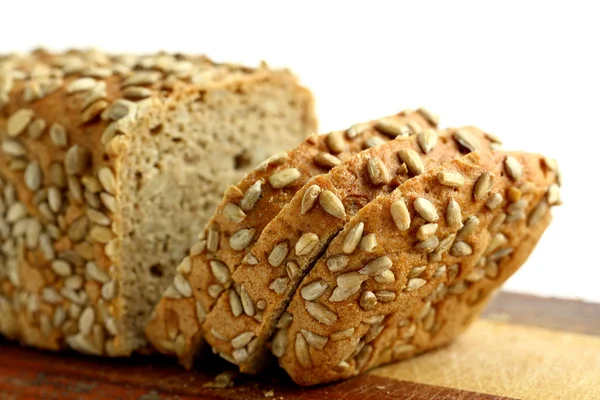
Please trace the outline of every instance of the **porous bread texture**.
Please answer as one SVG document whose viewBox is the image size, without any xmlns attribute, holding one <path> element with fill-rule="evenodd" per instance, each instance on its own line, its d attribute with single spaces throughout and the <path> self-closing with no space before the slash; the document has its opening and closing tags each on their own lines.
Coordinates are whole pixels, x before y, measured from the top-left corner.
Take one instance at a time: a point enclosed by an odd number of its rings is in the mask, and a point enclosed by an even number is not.
<svg viewBox="0 0 600 400">
<path fill-rule="evenodd" d="M 33 54 L 1 56 L 0 61 L 0 233 L 3 242 L 0 251 L 0 332 L 29 345 L 56 350 L 67 346 L 87 354 L 124 356 L 146 344 L 143 329 L 155 302 L 174 274 L 174 270 L 213 211 L 229 182 L 239 179 L 269 153 L 294 145 L 315 129 L 312 97 L 288 71 L 272 71 L 263 65 L 257 69 L 215 63 L 204 57 L 162 54 L 148 56 L 110 55 L 95 51 L 71 51 L 58 55 L 36 50 Z"/>
<path fill-rule="evenodd" d="M 179 273 L 160 301 L 146 330 L 148 339 L 162 354 L 177 355 L 183 365 L 190 368 L 196 354 L 201 346 L 201 327 L 205 316 L 221 293 L 229 289 L 231 272 L 244 260 L 253 264 L 253 257 L 248 251 L 259 237 L 265 227 L 281 210 L 307 181 L 330 170 L 363 149 L 375 146 L 398 136 L 411 135 L 434 126 L 438 119 L 425 109 L 408 111 L 367 123 L 357 124 L 344 131 L 335 131 L 325 135 L 311 137 L 291 151 L 276 154 L 263 162 L 241 181 L 227 190 L 222 201 L 197 244 L 193 246 L 188 257 L 184 258 L 179 267 Z M 250 305 L 244 293 L 241 300 L 249 313 L 258 316 L 263 308 L 263 302 Z M 188 284 L 193 290 L 187 290 Z"/>
<path fill-rule="evenodd" d="M 281 365 L 298 384 L 311 385 L 347 378 L 386 362 L 407 358 L 447 343 L 459 334 L 479 313 L 490 296 L 525 260 L 550 221 L 550 206 L 558 202 L 556 174 L 540 155 L 498 152 L 488 155 L 472 153 L 409 180 L 389 195 L 378 198 L 359 211 L 332 242 L 297 290 L 279 325 L 280 329 L 274 338 L 273 347 Z M 344 251 L 344 243 L 357 224 L 363 224 L 365 231 L 376 231 L 378 246 L 371 254 L 359 248 L 349 253 Z M 440 184 L 449 173 L 462 176 L 462 185 Z M 324 288 L 309 298 L 310 288 L 318 286 Z M 340 265 L 338 257 L 346 257 L 342 268 L 332 267 Z"/>
<path fill-rule="evenodd" d="M 363 151 L 331 170 L 328 174 L 317 177 L 298 191 L 292 200 L 267 226 L 250 252 L 258 261 L 254 264 L 242 263 L 232 275 L 233 285 L 229 292 L 223 293 L 204 323 L 205 338 L 215 352 L 237 364 L 242 372 L 255 373 L 260 371 L 266 360 L 266 343 L 274 332 L 276 324 L 303 277 L 308 273 L 329 242 L 357 212 L 379 196 L 388 194 L 405 181 L 443 162 L 460 156 L 466 149 L 465 144 L 487 151 L 492 143 L 486 134 L 474 128 L 463 128 L 439 133 L 433 130 L 427 130 L 413 136 L 403 137 Z M 382 238 L 374 236 L 378 231 L 373 227 L 358 233 L 353 246 L 365 248 L 367 252 L 375 251 Z M 248 304 L 265 303 L 262 313 L 251 315 L 237 307 L 239 301 L 243 296 Z M 253 345 L 239 346 L 238 337 L 256 339 Z"/>
</svg>

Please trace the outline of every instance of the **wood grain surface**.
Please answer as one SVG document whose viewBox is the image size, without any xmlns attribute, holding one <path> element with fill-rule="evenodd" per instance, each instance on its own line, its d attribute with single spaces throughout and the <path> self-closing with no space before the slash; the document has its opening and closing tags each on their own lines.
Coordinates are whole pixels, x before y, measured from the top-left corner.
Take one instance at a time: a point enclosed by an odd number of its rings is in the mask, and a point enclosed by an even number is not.
<svg viewBox="0 0 600 400">
<path fill-rule="evenodd" d="M 0 399 L 136 399 L 140 400 L 191 399 L 268 399 L 305 400 L 354 399 L 367 400 L 382 399 L 441 400 L 556 399 L 575 400 L 600 399 L 600 305 L 571 301 L 539 298 L 502 292 L 486 311 L 485 318 L 478 321 L 455 343 L 443 349 L 403 362 L 379 368 L 369 373 L 344 382 L 311 388 L 298 388 L 276 369 L 257 379 L 239 376 L 232 388 L 224 389 L 205 388 L 205 384 L 212 382 L 216 374 L 228 368 L 226 363 L 213 358 L 200 370 L 185 372 L 172 360 L 156 356 L 140 356 L 121 360 L 111 360 L 70 354 L 59 354 L 23 348 L 9 342 L 0 342 Z"/>
</svg>

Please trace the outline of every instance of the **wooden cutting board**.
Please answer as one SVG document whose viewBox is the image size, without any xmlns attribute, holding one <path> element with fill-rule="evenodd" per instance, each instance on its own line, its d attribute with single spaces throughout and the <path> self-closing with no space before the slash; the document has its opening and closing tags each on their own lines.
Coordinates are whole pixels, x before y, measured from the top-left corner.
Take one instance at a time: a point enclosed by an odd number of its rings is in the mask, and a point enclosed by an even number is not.
<svg viewBox="0 0 600 400">
<path fill-rule="evenodd" d="M 438 400 L 455 399 L 470 400 L 526 399 L 600 400 L 600 304 L 543 298 L 502 292 L 489 307 L 483 319 L 478 320 L 459 340 L 446 348 L 403 362 L 379 368 L 367 374 L 344 382 L 307 389 L 295 386 L 281 372 L 273 371 L 260 378 L 239 377 L 232 388 L 222 389 L 206 388 L 205 384 L 212 382 L 216 374 L 228 368 L 226 363 L 213 359 L 201 371 L 185 372 L 172 360 L 156 356 L 140 356 L 124 360 L 109 360 L 70 354 L 58 354 L 23 348 L 7 342 L 0 342 L 0 400 L 15 399 L 126 399 L 149 400 L 184 399 L 238 399 L 319 400 L 340 399 L 381 400 L 385 399 Z"/>
</svg>

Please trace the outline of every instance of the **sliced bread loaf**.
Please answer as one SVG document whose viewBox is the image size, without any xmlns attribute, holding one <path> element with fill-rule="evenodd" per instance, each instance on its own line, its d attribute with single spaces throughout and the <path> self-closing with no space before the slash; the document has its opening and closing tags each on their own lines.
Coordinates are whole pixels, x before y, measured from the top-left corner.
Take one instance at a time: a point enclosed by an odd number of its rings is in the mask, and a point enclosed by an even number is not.
<svg viewBox="0 0 600 400">
<path fill-rule="evenodd" d="M 59 55 L 36 50 L 33 54 L 0 56 L 0 240 L 0 332 L 26 344 L 55 350 L 67 345 L 76 350 L 99 355 L 125 355 L 145 344 L 143 329 L 152 308 L 197 234 L 204 226 L 230 181 L 238 180 L 259 161 L 278 150 L 294 146 L 315 129 L 312 97 L 288 71 L 272 71 L 264 65 L 257 69 L 215 63 L 204 57 L 162 54 L 147 56 L 109 55 L 96 51 L 71 51 Z"/>
<path fill-rule="evenodd" d="M 353 126 L 345 131 L 337 131 L 324 135 L 311 137 L 291 151 L 276 154 L 262 163 L 237 184 L 229 188 L 198 242 L 192 248 L 189 255 L 181 263 L 172 285 L 166 290 L 146 330 L 147 337 L 158 350 L 165 354 L 177 355 L 184 366 L 190 367 L 202 340 L 201 327 L 207 312 L 211 310 L 217 298 L 228 290 L 232 281 L 230 275 L 243 262 L 250 266 L 258 262 L 250 250 L 267 225 L 309 180 L 328 171 L 362 150 L 385 142 L 395 137 L 403 137 L 434 127 L 438 120 L 423 108 L 414 112 L 406 111 L 394 116 Z M 237 287 L 232 301 L 242 305 L 245 313 L 252 317 L 260 315 L 266 303 L 261 301 L 249 304 L 247 294 Z"/>
</svg>

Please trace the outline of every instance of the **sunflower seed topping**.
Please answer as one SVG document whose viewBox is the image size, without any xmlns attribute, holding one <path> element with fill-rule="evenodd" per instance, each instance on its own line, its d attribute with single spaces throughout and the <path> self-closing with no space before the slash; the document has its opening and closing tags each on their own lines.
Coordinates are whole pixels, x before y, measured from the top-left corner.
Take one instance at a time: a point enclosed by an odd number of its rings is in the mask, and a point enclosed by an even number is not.
<svg viewBox="0 0 600 400">
<path fill-rule="evenodd" d="M 473 250 L 471 246 L 467 243 L 463 241 L 456 241 L 451 248 L 450 253 L 452 256 L 459 257 L 467 256 L 472 254 Z"/>
<path fill-rule="evenodd" d="M 289 313 L 288 312 L 284 312 L 277 323 L 276 327 L 279 329 L 284 329 L 288 328 L 291 324 L 293 320 L 293 316 Z"/>
<path fill-rule="evenodd" d="M 548 205 L 545 200 L 544 202 L 543 199 L 534 209 L 530 215 L 528 221 L 528 226 L 534 225 L 541 220 L 541 219 L 546 213 L 548 209 Z"/>
<path fill-rule="evenodd" d="M 398 229 L 398 230 L 402 231 L 406 231 L 410 227 L 411 219 L 410 214 L 406 205 L 404 201 L 401 199 L 392 203 L 390 210 L 394 223 Z"/>
<path fill-rule="evenodd" d="M 6 131 L 9 137 L 16 137 L 20 135 L 27 127 L 30 123 L 33 117 L 34 113 L 32 110 L 26 109 L 20 109 L 9 117 L 6 123 Z"/>
<path fill-rule="evenodd" d="M 510 178 L 516 181 L 522 177 L 523 173 L 523 167 L 516 158 L 511 156 L 507 156 L 504 163 L 505 169 L 507 173 Z"/>
<path fill-rule="evenodd" d="M 273 354 L 278 358 L 283 357 L 287 348 L 287 330 L 283 329 L 279 329 L 275 335 L 272 344 L 272 350 Z"/>
<path fill-rule="evenodd" d="M 328 341 L 328 337 L 322 336 L 301 328 L 301 332 L 307 342 L 310 346 L 319 350 L 323 350 L 323 349 Z"/>
<path fill-rule="evenodd" d="M 231 341 L 231 344 L 234 349 L 239 349 L 244 347 L 255 337 L 254 333 L 250 331 L 246 331 L 233 338 Z"/>
<path fill-rule="evenodd" d="M 217 251 L 219 243 L 220 228 L 217 224 L 213 223 L 214 224 L 209 225 L 208 230 L 206 247 L 209 252 L 214 253 Z"/>
<path fill-rule="evenodd" d="M 342 249 L 345 254 L 350 254 L 354 252 L 362 237 L 363 232 L 364 228 L 364 222 L 360 222 L 354 226 L 348 233 L 343 243 Z"/>
<path fill-rule="evenodd" d="M 437 179 L 440 184 L 451 187 L 457 188 L 463 186 L 464 182 L 464 178 L 462 174 L 456 171 L 442 171 L 437 174 Z"/>
<path fill-rule="evenodd" d="M 364 275 L 374 276 L 378 275 L 384 271 L 390 269 L 392 265 L 392 260 L 387 256 L 382 256 L 371 261 L 365 265 L 362 269 L 357 272 Z"/>
<path fill-rule="evenodd" d="M 297 256 L 301 256 L 309 254 L 314 250 L 318 243 L 319 238 L 316 234 L 312 233 L 304 233 L 298 241 L 295 246 L 295 251 Z"/>
<path fill-rule="evenodd" d="M 437 126 L 439 122 L 439 117 L 427 109 L 423 107 L 422 107 L 418 109 L 417 110 L 417 114 L 418 113 L 431 124 L 434 126 Z"/>
<path fill-rule="evenodd" d="M 252 241 L 254 237 L 255 232 L 255 228 L 250 228 L 246 229 L 240 229 L 230 237 L 229 243 L 232 250 L 236 251 L 240 251 L 246 248 Z"/>
<path fill-rule="evenodd" d="M 319 152 L 314 158 L 314 163 L 318 166 L 323 168 L 330 169 L 341 164 L 343 162 L 339 158 L 329 153 L 323 152 Z"/>
<path fill-rule="evenodd" d="M 361 294 L 359 301 L 359 305 L 363 310 L 368 311 L 373 309 L 377 303 L 377 298 L 373 292 L 371 291 L 363 291 Z"/>
<path fill-rule="evenodd" d="M 312 362 L 309 349 L 308 344 L 302 333 L 298 332 L 296 336 L 294 347 L 296 358 L 301 367 L 308 368 L 312 367 Z"/>
<path fill-rule="evenodd" d="M 1 147 L 3 152 L 9 156 L 18 157 L 25 156 L 27 153 L 25 148 L 19 141 L 15 140 L 8 139 L 3 141 Z"/>
<path fill-rule="evenodd" d="M 61 125 L 57 123 L 53 123 L 50 127 L 49 132 L 50 137 L 53 144 L 58 147 L 62 148 L 66 147 L 68 143 L 67 134 L 65 128 Z"/>
<path fill-rule="evenodd" d="M 346 146 L 343 136 L 343 132 L 339 131 L 335 131 L 329 133 L 326 138 L 326 143 L 331 153 L 336 154 L 340 153 L 344 151 Z"/>
<path fill-rule="evenodd" d="M 435 222 L 439 220 L 439 217 L 437 211 L 431 202 L 425 198 L 419 197 L 414 201 L 413 205 L 418 214 L 424 219 L 429 222 Z"/>
<path fill-rule="evenodd" d="M 497 207 L 501 205 L 504 200 L 502 195 L 500 193 L 496 193 L 491 196 L 490 196 L 486 202 L 486 207 L 492 210 L 496 209 Z"/>
<path fill-rule="evenodd" d="M 293 280 L 294 279 L 300 277 L 301 273 L 300 269 L 298 265 L 295 261 L 289 261 L 287 262 L 286 263 L 286 272 L 289 278 Z"/>
<path fill-rule="evenodd" d="M 312 209 L 318 198 L 321 192 L 321 188 L 317 185 L 311 185 L 305 192 L 302 199 L 301 206 L 301 215 L 305 214 Z"/>
<path fill-rule="evenodd" d="M 97 82 L 95 79 L 87 77 L 76 79 L 68 84 L 66 88 L 68 93 L 75 93 L 83 91 L 87 91 L 90 90 L 96 86 Z"/>
<path fill-rule="evenodd" d="M 422 151 L 426 154 L 433 150 L 437 142 L 438 137 L 437 132 L 433 129 L 427 129 L 422 131 L 417 134 L 417 141 Z"/>
<path fill-rule="evenodd" d="M 395 277 L 394 273 L 390 270 L 386 270 L 381 273 L 375 276 L 374 278 L 376 282 L 383 284 L 390 284 L 394 282 L 395 282 Z"/>
<path fill-rule="evenodd" d="M 328 190 L 323 190 L 319 196 L 319 202 L 322 208 L 328 213 L 333 216 L 337 218 L 343 219 L 346 215 L 345 209 L 343 204 L 339 197 L 335 195 L 332 191 Z"/>
<path fill-rule="evenodd" d="M 364 142 L 364 146 L 366 149 L 378 146 L 387 142 L 378 136 L 374 136 L 369 138 Z"/>
<path fill-rule="evenodd" d="M 280 266 L 284 261 L 287 256 L 289 251 L 289 247 L 287 242 L 281 242 L 275 246 L 271 252 L 268 257 L 268 261 L 271 266 L 276 267 Z"/>
<path fill-rule="evenodd" d="M 353 125 L 347 130 L 346 134 L 348 138 L 352 139 L 370 129 L 370 124 L 366 123 L 360 123 L 358 124 Z"/>
<path fill-rule="evenodd" d="M 65 169 L 68 175 L 74 175 L 83 173 L 88 165 L 90 156 L 89 152 L 85 149 L 78 145 L 74 145 L 67 150 L 65 157 Z"/>
<path fill-rule="evenodd" d="M 398 152 L 399 157 L 402 162 L 405 163 L 409 171 L 414 175 L 418 175 L 424 172 L 424 166 L 422 161 L 420 157 L 416 151 L 407 147 L 406 149 L 400 149 Z"/>
<path fill-rule="evenodd" d="M 342 340 L 348 338 L 352 336 L 355 330 L 354 328 L 350 328 L 348 329 L 334 332 L 328 337 L 333 341 L 337 341 Z"/>
<path fill-rule="evenodd" d="M 362 238 L 360 242 L 360 246 L 361 250 L 368 252 L 373 252 L 375 248 L 377 245 L 377 239 L 375 233 L 371 233 L 371 234 L 366 235 Z"/>
<path fill-rule="evenodd" d="M 339 302 L 347 300 L 348 298 L 356 293 L 360 290 L 360 286 L 353 286 L 355 287 L 347 288 L 335 287 L 329 299 L 330 302 Z"/>
<path fill-rule="evenodd" d="M 408 292 L 414 291 L 420 288 L 425 285 L 426 282 L 427 281 L 421 278 L 413 278 L 408 280 L 407 284 L 404 290 Z"/>
<path fill-rule="evenodd" d="M 268 287 L 272 290 L 277 294 L 283 294 L 285 291 L 289 281 L 289 278 L 277 278 L 271 282 Z"/>
<path fill-rule="evenodd" d="M 239 296 L 234 290 L 230 289 L 228 295 L 230 308 L 232 313 L 234 317 L 238 317 L 243 314 L 243 309 L 241 301 Z"/>
<path fill-rule="evenodd" d="M 457 229 L 462 227 L 462 216 L 460 206 L 458 202 L 451 198 L 446 209 L 446 213 L 445 217 L 446 221 L 446 225 L 450 228 Z"/>
<path fill-rule="evenodd" d="M 221 293 L 224 289 L 221 285 L 215 284 L 213 284 L 208 287 L 208 293 L 210 297 L 214 299 L 218 298 Z"/>
<path fill-rule="evenodd" d="M 335 313 L 325 306 L 319 303 L 309 302 L 305 302 L 306 309 L 309 315 L 315 319 L 319 322 L 324 324 L 330 326 L 337 321 L 338 317 Z"/>
<path fill-rule="evenodd" d="M 431 253 L 437 248 L 439 244 L 439 240 L 437 236 L 432 236 L 427 239 L 417 243 L 415 246 L 415 250 L 416 250 L 423 253 Z"/>
<path fill-rule="evenodd" d="M 354 288 L 358 286 L 359 287 L 362 283 L 368 279 L 368 275 L 365 275 L 355 271 L 354 272 L 350 272 L 342 274 L 337 277 L 337 286 L 343 289 L 349 289 Z"/>
<path fill-rule="evenodd" d="M 390 118 L 379 119 L 375 125 L 375 129 L 384 134 L 392 138 L 395 138 L 399 136 L 407 136 L 411 133 L 409 128 L 405 125 L 401 124 L 394 120 Z"/>
<path fill-rule="evenodd" d="M 295 168 L 288 168 L 274 173 L 269 177 L 269 182 L 274 189 L 280 189 L 286 187 L 290 185 L 296 181 L 302 176 L 299 170 Z"/>
<path fill-rule="evenodd" d="M 191 297 L 192 293 L 192 289 L 190 285 L 184 276 L 180 274 L 176 274 L 173 281 L 175 289 L 184 297 Z"/>
<path fill-rule="evenodd" d="M 466 220 L 463 227 L 458 231 L 456 238 L 457 240 L 461 240 L 466 238 L 472 234 L 478 227 L 480 222 L 478 218 L 475 216 L 471 216 L 466 219 Z"/>
<path fill-rule="evenodd" d="M 471 152 L 479 150 L 481 146 L 477 138 L 469 132 L 464 130 L 456 130 L 454 134 L 454 138 L 461 146 L 465 148 Z"/>
<path fill-rule="evenodd" d="M 477 181 L 474 187 L 474 191 L 473 192 L 475 200 L 480 200 L 484 198 L 490 190 L 492 186 L 492 175 L 488 172 L 483 172 Z"/>
<path fill-rule="evenodd" d="M 344 255 L 337 255 L 329 258 L 327 262 L 328 269 L 332 272 L 337 272 L 341 271 L 346 268 L 349 262 L 349 257 L 348 257 Z"/>
<path fill-rule="evenodd" d="M 262 193 L 262 181 L 258 180 L 246 190 L 246 192 L 241 200 L 239 204 L 240 208 L 244 211 L 247 212 L 253 209 L 256 203 L 260 197 Z"/>
<path fill-rule="evenodd" d="M 210 264 L 211 271 L 214 277 L 222 284 L 226 284 L 230 281 L 231 277 L 230 272 L 226 265 L 222 262 L 217 260 L 212 260 L 208 263 Z"/>
<path fill-rule="evenodd" d="M 368 160 L 367 165 L 367 170 L 370 181 L 375 185 L 388 184 L 391 180 L 389 172 L 387 168 L 383 162 L 379 158 L 375 157 Z"/>
<path fill-rule="evenodd" d="M 309 301 L 313 301 L 319 298 L 325 291 L 328 287 L 328 284 L 323 280 L 318 280 L 304 286 L 301 291 L 301 295 L 303 299 Z"/>
<path fill-rule="evenodd" d="M 418 229 L 418 230 L 416 235 L 417 239 L 422 241 L 427 239 L 434 235 L 437 232 L 438 228 L 438 224 L 436 223 L 431 223 L 423 225 Z"/>
<path fill-rule="evenodd" d="M 58 275 L 64 277 L 71 275 L 72 271 L 71 265 L 65 261 L 61 260 L 55 260 L 51 263 L 51 267 L 54 272 Z"/>
</svg>

